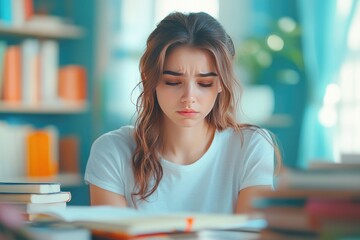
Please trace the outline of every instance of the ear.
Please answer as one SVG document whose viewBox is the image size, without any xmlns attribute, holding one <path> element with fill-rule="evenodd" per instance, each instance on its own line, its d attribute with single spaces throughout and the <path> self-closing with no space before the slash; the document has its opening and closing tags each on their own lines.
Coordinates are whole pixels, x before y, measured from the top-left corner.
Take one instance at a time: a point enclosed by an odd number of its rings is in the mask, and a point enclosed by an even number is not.
<svg viewBox="0 0 360 240">
<path fill-rule="evenodd" d="M 222 92 L 222 90 L 221 86 L 219 86 L 218 91 L 218 93 Z"/>
</svg>

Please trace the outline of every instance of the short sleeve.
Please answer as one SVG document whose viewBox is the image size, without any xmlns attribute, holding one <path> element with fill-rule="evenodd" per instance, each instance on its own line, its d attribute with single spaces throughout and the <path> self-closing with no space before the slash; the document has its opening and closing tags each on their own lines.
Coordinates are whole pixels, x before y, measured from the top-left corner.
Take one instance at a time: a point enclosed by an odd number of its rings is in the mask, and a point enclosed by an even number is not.
<svg viewBox="0 0 360 240">
<path fill-rule="evenodd" d="M 266 185 L 273 187 L 274 169 L 274 147 L 269 133 L 264 130 L 258 130 L 254 131 L 245 149 L 243 171 L 243 173 L 240 179 L 240 190 L 251 186 Z"/>
<path fill-rule="evenodd" d="M 116 142 L 111 134 L 105 134 L 96 140 L 92 145 L 85 173 L 85 179 L 86 183 L 92 184 L 104 189 L 121 195 L 125 195 L 125 188 L 121 173 L 122 165 L 121 160 L 119 155 L 119 151 L 116 146 Z"/>
</svg>

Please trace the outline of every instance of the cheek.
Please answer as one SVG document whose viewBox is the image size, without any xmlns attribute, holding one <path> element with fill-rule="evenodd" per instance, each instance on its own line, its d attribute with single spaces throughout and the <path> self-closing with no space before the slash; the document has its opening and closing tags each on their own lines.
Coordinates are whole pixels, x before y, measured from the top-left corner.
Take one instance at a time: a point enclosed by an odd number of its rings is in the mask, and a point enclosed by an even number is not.
<svg viewBox="0 0 360 240">
<path fill-rule="evenodd" d="M 166 91 L 160 87 L 159 86 L 156 90 L 156 94 L 158 102 L 161 108 L 165 107 L 166 106 L 170 104 L 174 98 L 173 94 L 169 91 Z"/>
<path fill-rule="evenodd" d="M 213 104 L 215 101 L 218 95 L 218 90 L 214 88 L 210 91 L 202 92 L 204 93 L 200 94 L 200 98 L 202 99 L 202 102 L 207 102 L 209 104 Z"/>
</svg>

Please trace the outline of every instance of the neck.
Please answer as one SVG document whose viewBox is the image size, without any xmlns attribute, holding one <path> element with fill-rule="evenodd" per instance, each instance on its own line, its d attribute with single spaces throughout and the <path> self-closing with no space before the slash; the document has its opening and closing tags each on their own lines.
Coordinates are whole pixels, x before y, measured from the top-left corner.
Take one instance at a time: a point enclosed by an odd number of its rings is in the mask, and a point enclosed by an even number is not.
<svg viewBox="0 0 360 240">
<path fill-rule="evenodd" d="M 190 164 L 196 161 L 201 158 L 211 145 L 215 131 L 215 129 L 211 127 L 204 123 L 200 126 L 192 127 L 183 127 L 165 126 L 163 134 L 163 145 L 161 153 L 164 158 L 169 161 L 176 163 L 185 165 Z"/>
</svg>

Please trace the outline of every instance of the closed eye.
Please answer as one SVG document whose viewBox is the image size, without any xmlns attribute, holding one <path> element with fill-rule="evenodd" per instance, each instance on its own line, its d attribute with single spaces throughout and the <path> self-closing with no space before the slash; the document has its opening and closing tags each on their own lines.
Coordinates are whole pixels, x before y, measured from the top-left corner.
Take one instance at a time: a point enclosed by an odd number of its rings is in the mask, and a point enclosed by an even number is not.
<svg viewBox="0 0 360 240">
<path fill-rule="evenodd" d="M 212 87 L 213 85 L 213 83 L 197 83 L 202 87 Z"/>
<path fill-rule="evenodd" d="M 176 86 L 182 83 L 180 82 L 170 82 L 166 81 L 165 84 L 171 86 Z"/>
</svg>

